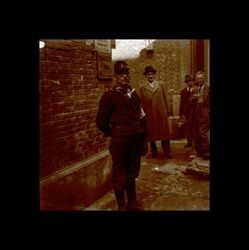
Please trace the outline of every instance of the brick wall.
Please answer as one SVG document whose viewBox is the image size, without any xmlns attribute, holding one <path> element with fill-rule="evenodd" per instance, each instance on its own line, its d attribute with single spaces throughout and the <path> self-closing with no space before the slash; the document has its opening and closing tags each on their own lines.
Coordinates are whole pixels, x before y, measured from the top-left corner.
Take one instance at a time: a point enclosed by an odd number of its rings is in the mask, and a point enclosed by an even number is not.
<svg viewBox="0 0 249 250">
<path fill-rule="evenodd" d="M 45 48 L 40 50 L 40 173 L 42 177 L 52 173 L 57 170 L 82 160 L 93 155 L 107 147 L 107 142 L 95 125 L 95 120 L 99 99 L 105 89 L 111 84 L 111 80 L 107 80 L 101 81 L 97 79 L 97 72 L 96 51 L 92 50 L 83 43 L 71 41 L 57 40 L 45 40 L 46 44 Z"/>
<path fill-rule="evenodd" d="M 102 80 L 97 78 L 97 52 L 83 41 L 77 40 L 43 40 L 46 44 L 45 48 L 40 49 L 40 81 L 39 85 L 40 107 L 39 121 L 40 131 L 40 178 L 45 178 L 73 165 L 92 157 L 108 147 L 108 141 L 96 127 L 95 122 L 98 105 L 99 100 L 104 91 L 110 87 L 112 83 L 112 79 L 106 79 Z M 47 195 L 42 194 L 43 200 L 42 204 L 46 204 L 46 197 L 48 197 L 49 191 L 45 186 L 43 190 Z M 111 62 L 111 54 L 105 53 L 105 60 Z M 99 166 L 103 165 L 100 161 Z M 94 163 L 96 167 L 99 164 Z M 72 190 L 67 192 L 73 192 Z"/>
</svg>

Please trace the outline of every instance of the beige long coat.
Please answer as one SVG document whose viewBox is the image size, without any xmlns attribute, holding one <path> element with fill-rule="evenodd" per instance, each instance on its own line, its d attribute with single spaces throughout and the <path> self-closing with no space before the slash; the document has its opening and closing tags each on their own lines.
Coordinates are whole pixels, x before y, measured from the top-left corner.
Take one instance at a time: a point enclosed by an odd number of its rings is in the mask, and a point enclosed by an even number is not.
<svg viewBox="0 0 249 250">
<path fill-rule="evenodd" d="M 167 89 L 163 83 L 154 80 L 154 88 L 151 87 L 148 82 L 139 87 L 138 92 L 141 99 L 141 103 L 146 115 L 147 120 L 148 132 L 149 130 L 148 139 L 149 141 L 168 140 L 170 139 L 170 134 L 168 117 L 168 113 L 170 110 L 169 100 L 168 98 Z"/>
</svg>

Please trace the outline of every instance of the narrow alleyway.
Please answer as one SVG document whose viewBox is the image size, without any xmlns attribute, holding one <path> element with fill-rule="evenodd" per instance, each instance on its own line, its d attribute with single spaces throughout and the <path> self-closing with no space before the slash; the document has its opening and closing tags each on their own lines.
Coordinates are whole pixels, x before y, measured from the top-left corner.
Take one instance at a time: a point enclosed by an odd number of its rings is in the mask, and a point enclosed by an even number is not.
<svg viewBox="0 0 249 250">
<path fill-rule="evenodd" d="M 144 210 L 153 211 L 196 210 L 209 210 L 210 187 L 209 178 L 209 160 L 205 160 L 195 157 L 195 152 L 193 148 L 184 148 L 186 141 L 184 140 L 171 141 L 172 153 L 175 158 L 170 160 L 165 158 L 160 146 L 160 142 L 158 142 L 158 155 L 156 159 L 150 159 L 146 156 L 142 158 L 141 171 L 138 179 L 137 180 L 137 196 L 144 206 Z M 113 191 L 111 191 L 84 210 L 117 210 L 116 202 Z"/>
</svg>

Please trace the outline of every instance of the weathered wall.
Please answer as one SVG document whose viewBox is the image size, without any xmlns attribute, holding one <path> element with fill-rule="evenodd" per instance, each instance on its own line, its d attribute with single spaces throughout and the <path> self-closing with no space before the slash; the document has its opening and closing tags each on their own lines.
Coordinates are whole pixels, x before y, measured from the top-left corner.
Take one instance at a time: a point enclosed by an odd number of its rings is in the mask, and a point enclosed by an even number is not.
<svg viewBox="0 0 249 250">
<path fill-rule="evenodd" d="M 102 79 L 98 79 L 98 66 L 101 62 L 97 60 L 98 58 L 98 53 L 93 47 L 88 45 L 84 40 L 43 40 L 46 44 L 44 48 L 40 49 L 40 68 L 39 85 L 40 107 L 39 121 L 40 141 L 40 151 L 39 166 L 41 182 L 40 194 L 41 198 L 41 209 L 63 207 L 67 205 L 73 207 L 80 203 L 83 206 L 99 197 L 104 192 L 106 188 L 110 188 L 110 164 L 102 164 L 109 156 L 100 159 L 96 156 L 96 162 L 92 162 L 89 166 L 85 164 L 87 160 L 97 155 L 108 148 L 108 141 L 98 129 L 95 124 L 96 114 L 99 100 L 104 91 L 112 85 L 112 78 Z M 103 187 L 103 192 L 94 190 L 94 185 L 89 185 L 89 178 L 93 178 L 96 187 Z M 102 53 L 102 57 L 98 60 L 105 60 L 111 62 L 111 53 Z M 85 167 L 78 168 L 76 172 L 69 170 L 75 168 L 75 164 L 80 164 Z M 53 182 L 53 176 L 61 175 L 60 179 L 56 178 Z M 69 169 L 67 174 L 65 174 L 65 169 Z"/>
</svg>

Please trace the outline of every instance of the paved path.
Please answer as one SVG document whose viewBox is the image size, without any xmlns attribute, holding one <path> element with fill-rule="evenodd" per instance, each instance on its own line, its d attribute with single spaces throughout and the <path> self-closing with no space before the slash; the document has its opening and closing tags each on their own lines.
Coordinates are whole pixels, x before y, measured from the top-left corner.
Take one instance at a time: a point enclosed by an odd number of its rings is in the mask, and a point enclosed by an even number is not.
<svg viewBox="0 0 249 250">
<path fill-rule="evenodd" d="M 165 158 L 160 148 L 160 143 L 158 143 L 158 157 L 155 159 L 150 159 L 146 156 L 142 158 L 141 169 L 139 177 L 137 180 L 137 193 L 138 199 L 144 204 L 144 210 L 153 211 L 165 211 L 184 210 L 188 211 L 197 210 L 209 210 L 209 161 L 194 157 L 195 152 L 193 148 L 184 148 L 185 140 L 179 141 L 171 141 L 172 148 L 172 152 L 175 158 L 170 160 Z M 84 210 L 117 210 L 116 202 L 113 191 L 111 191 Z"/>
</svg>

